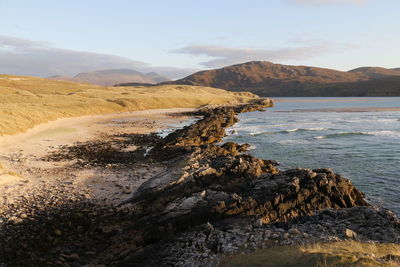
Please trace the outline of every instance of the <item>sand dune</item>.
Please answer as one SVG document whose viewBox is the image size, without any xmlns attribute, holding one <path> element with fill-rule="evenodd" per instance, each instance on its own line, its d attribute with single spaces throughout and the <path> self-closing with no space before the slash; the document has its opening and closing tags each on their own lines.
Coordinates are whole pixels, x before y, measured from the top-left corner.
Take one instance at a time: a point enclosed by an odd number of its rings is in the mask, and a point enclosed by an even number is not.
<svg viewBox="0 0 400 267">
<path fill-rule="evenodd" d="M 73 117 L 85 115 L 105 114 L 112 113 L 150 109 L 173 108 L 190 108 L 202 106 L 207 104 L 242 103 L 258 97 L 250 93 L 238 93 L 228 92 L 224 90 L 206 87 L 179 85 L 167 85 L 152 87 L 104 87 L 71 82 L 55 81 L 40 78 L 4 75 L 0 75 L 0 135 L 9 135 L 24 131 L 38 124 L 61 118 Z"/>
</svg>

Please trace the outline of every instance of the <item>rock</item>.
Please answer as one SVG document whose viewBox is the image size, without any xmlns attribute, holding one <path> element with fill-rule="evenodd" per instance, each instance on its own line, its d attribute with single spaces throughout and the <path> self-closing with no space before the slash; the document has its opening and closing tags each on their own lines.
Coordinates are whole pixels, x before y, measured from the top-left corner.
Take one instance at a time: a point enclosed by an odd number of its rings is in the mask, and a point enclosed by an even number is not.
<svg viewBox="0 0 400 267">
<path fill-rule="evenodd" d="M 22 219 L 15 216 L 13 216 L 9 218 L 9 221 L 15 224 L 17 224 L 23 221 L 22 220 Z"/>
<path fill-rule="evenodd" d="M 398 264 L 400 261 L 400 256 L 398 255 L 389 254 L 385 256 L 380 258 L 382 260 L 386 261 L 390 261 L 394 262 Z"/>
<path fill-rule="evenodd" d="M 56 236 L 61 236 L 62 235 L 62 231 L 58 229 L 56 229 L 55 228 L 54 233 Z"/>
<path fill-rule="evenodd" d="M 300 235 L 301 233 L 298 229 L 294 228 L 292 228 L 288 230 L 288 233 L 291 235 Z"/>
<path fill-rule="evenodd" d="M 83 254 L 88 257 L 92 257 L 96 255 L 96 252 L 94 251 L 88 251 Z"/>
<path fill-rule="evenodd" d="M 353 230 L 346 228 L 344 231 L 345 236 L 348 238 L 356 239 L 357 237 L 357 235 Z"/>
</svg>

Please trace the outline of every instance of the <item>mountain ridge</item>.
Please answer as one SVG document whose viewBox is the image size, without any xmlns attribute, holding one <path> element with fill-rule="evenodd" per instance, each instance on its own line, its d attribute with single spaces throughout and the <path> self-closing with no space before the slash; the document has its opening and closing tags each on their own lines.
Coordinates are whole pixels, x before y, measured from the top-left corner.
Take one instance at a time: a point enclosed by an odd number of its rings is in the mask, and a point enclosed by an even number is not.
<svg viewBox="0 0 400 267">
<path fill-rule="evenodd" d="M 63 75 L 60 75 L 47 77 L 47 79 L 55 80 L 72 81 L 76 82 L 93 84 L 103 86 L 112 86 L 116 84 L 123 83 L 131 82 L 136 83 L 142 83 L 155 84 L 163 82 L 171 80 L 154 72 L 144 73 L 131 69 L 104 69 L 106 70 L 101 70 L 86 72 L 82 72 L 72 77 Z"/>
<path fill-rule="evenodd" d="M 362 67 L 347 71 L 350 72 L 358 72 L 368 76 L 373 79 L 379 78 L 383 78 L 389 76 L 400 76 L 400 68 L 389 69 L 380 67 Z"/>
<path fill-rule="evenodd" d="M 376 67 L 363 67 L 351 70 L 347 72 L 325 68 L 276 64 L 266 61 L 251 61 L 246 63 L 236 64 L 218 69 L 208 70 L 197 72 L 184 78 L 162 84 L 179 84 L 209 86 L 234 91 L 241 91 L 245 90 L 263 96 L 370 96 L 384 96 L 393 95 L 400 96 L 400 84 L 395 77 L 400 77 L 400 69 L 388 69 Z M 380 90 L 373 89 L 372 86 L 378 86 Z M 343 88 L 346 87 L 347 91 Z"/>
</svg>

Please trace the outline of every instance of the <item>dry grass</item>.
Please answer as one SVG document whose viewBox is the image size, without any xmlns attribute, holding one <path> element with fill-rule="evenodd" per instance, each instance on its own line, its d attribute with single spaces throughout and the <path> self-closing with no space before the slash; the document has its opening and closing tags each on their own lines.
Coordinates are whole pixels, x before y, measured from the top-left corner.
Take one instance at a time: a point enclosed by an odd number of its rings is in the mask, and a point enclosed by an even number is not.
<svg viewBox="0 0 400 267">
<path fill-rule="evenodd" d="M 5 75 L 0 75 L 0 135 L 13 134 L 24 131 L 38 124 L 61 118 L 88 115 L 114 113 L 139 110 L 166 108 L 186 108 L 199 107 L 207 104 L 242 103 L 258 97 L 250 93 L 238 93 L 228 92 L 224 90 L 206 87 L 169 85 L 153 87 L 106 87 L 70 82 L 48 80 L 40 78 Z"/>
<path fill-rule="evenodd" d="M 320 267 L 334 266 L 400 266 L 400 245 L 396 244 L 375 244 L 363 243 L 352 241 L 344 241 L 340 242 L 324 243 L 305 246 L 274 247 L 269 249 L 264 249 L 252 254 L 243 254 L 226 257 L 221 266 L 305 266 L 322 266 Z"/>
</svg>

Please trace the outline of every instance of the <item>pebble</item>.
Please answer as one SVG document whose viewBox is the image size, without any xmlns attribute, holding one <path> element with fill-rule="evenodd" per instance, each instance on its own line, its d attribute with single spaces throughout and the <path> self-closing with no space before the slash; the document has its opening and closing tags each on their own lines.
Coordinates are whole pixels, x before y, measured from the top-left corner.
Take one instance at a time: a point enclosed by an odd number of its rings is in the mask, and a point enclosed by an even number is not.
<svg viewBox="0 0 400 267">
<path fill-rule="evenodd" d="M 288 233 L 291 235 L 300 235 L 301 233 L 298 229 L 294 228 L 292 228 L 288 230 Z"/>
</svg>

